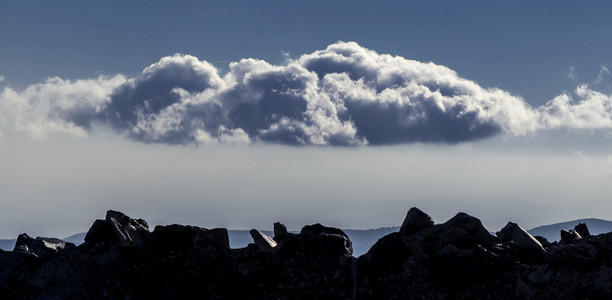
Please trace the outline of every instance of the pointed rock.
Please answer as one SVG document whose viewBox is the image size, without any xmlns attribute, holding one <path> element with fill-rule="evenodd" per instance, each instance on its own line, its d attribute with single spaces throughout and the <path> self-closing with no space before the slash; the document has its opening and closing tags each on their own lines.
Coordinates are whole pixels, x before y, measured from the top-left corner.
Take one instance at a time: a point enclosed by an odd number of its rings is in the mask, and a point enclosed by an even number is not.
<svg viewBox="0 0 612 300">
<path fill-rule="evenodd" d="M 543 254 L 543 253 L 547 252 L 539 241 L 517 224 L 510 221 L 504 228 L 497 233 L 498 238 L 503 242 L 511 241 L 518 245 L 519 247 L 524 248 L 533 249 Z"/>
<path fill-rule="evenodd" d="M 274 225 L 274 240 L 278 242 L 284 238 L 288 233 L 286 226 L 282 224 L 279 222 L 275 222 Z"/>
<path fill-rule="evenodd" d="M 434 222 L 431 217 L 419 209 L 414 207 L 408 211 L 406 216 L 400 228 L 399 233 L 406 235 L 414 233 L 428 227 L 433 227 Z"/>
<path fill-rule="evenodd" d="M 146 221 L 142 219 L 133 219 L 126 215 L 120 212 L 112 210 L 107 211 L 105 219 L 108 220 L 113 220 L 123 226 L 138 231 L 140 230 L 149 231 L 148 225 Z"/>
<path fill-rule="evenodd" d="M 270 237 L 264 233 L 258 230 L 254 229 L 253 228 L 250 232 L 255 244 L 259 249 L 263 251 L 267 251 L 272 249 L 277 246 L 277 243 Z"/>
<path fill-rule="evenodd" d="M 574 227 L 574 229 L 581 237 L 585 238 L 591 236 L 590 232 L 586 224 L 584 223 L 580 223 Z"/>
</svg>

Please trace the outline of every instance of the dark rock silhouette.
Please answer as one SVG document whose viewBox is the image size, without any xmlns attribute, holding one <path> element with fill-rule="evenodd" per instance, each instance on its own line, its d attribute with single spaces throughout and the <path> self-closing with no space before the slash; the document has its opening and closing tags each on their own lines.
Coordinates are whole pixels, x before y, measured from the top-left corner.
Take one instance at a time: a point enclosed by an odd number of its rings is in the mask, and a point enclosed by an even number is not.
<svg viewBox="0 0 612 300">
<path fill-rule="evenodd" d="M 156 226 L 152 234 L 155 239 L 155 244 L 161 249 L 165 251 L 181 251 L 202 248 L 212 248 L 224 251 L 230 250 L 228 233 L 226 229 L 217 228 L 215 229 L 206 229 L 193 226 L 188 226 L 173 224 L 174 225 L 162 226 Z"/>
<path fill-rule="evenodd" d="M 414 207 L 408 212 L 400 230 L 383 237 L 364 255 L 355 259 L 351 241 L 342 230 L 317 224 L 306 226 L 298 233 L 289 233 L 284 225 L 275 222 L 273 238 L 258 230 L 251 231 L 254 243 L 239 249 L 230 249 L 227 229 L 210 229 L 180 225 L 157 226 L 151 233 L 145 220 L 133 219 L 119 212 L 108 211 L 105 220 L 96 220 L 88 232 L 82 245 L 77 246 L 57 239 L 20 235 L 13 251 L 0 251 L 0 299 L 561 299 L 612 299 L 612 233 L 592 235 L 585 224 L 578 224 L 574 229 L 561 232 L 562 241 L 549 243 L 545 238 L 531 235 L 517 224 L 510 222 L 493 237 L 478 219 L 462 212 L 443 224 L 434 224 L 430 216 Z"/>
<path fill-rule="evenodd" d="M 143 246 L 146 240 L 150 239 L 150 234 L 148 226 L 145 220 L 140 219 L 136 220 L 131 218 L 120 212 L 109 210 L 106 215 L 105 220 L 96 220 L 85 236 L 85 242 L 90 244 L 101 243 L 116 244 L 122 246 Z"/>
<path fill-rule="evenodd" d="M 403 234 L 410 234 L 420 230 L 427 227 L 433 227 L 434 223 L 430 216 L 423 212 L 419 208 L 413 207 L 408 211 L 403 223 L 402 224 L 399 231 Z"/>
<path fill-rule="evenodd" d="M 54 238 L 48 238 L 42 237 L 32 238 L 25 233 L 18 236 L 13 252 L 27 253 L 33 255 L 37 257 L 50 257 L 55 255 L 62 251 L 75 247 L 74 244 L 65 242 L 61 240 Z"/>
<path fill-rule="evenodd" d="M 497 236 L 501 242 L 512 242 L 516 243 L 519 247 L 533 249 L 543 254 L 546 252 L 542 245 L 539 241 L 526 231 L 517 224 L 510 221 L 501 231 L 497 233 Z"/>
<path fill-rule="evenodd" d="M 274 238 L 277 242 L 281 239 L 285 237 L 288 233 L 288 231 L 285 225 L 284 225 L 279 222 L 275 222 L 274 225 Z"/>
<path fill-rule="evenodd" d="M 574 227 L 574 230 L 582 237 L 588 237 L 591 235 L 589 230 L 586 224 L 584 223 L 580 223 Z"/>
</svg>

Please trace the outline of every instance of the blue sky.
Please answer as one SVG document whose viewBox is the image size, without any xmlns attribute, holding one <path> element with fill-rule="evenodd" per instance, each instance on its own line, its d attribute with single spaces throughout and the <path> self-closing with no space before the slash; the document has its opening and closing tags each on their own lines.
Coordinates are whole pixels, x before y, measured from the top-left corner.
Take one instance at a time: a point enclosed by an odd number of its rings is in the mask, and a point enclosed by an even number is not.
<svg viewBox="0 0 612 300">
<path fill-rule="evenodd" d="M 576 84 L 568 78 L 571 66 L 575 67 L 578 82 L 593 82 L 602 66 L 609 66 L 612 41 L 608 37 L 612 22 L 609 16 L 612 6 L 608 1 L 590 1 L 586 4 L 576 1 L 517 1 L 497 2 L 475 1 L 292 1 L 253 1 L 182 1 L 174 3 L 163 1 L 100 2 L 96 1 L 3 1 L 0 5 L 0 38 L 3 42 L 0 51 L 0 67 L 7 83 L 22 86 L 53 76 L 68 78 L 88 78 L 100 73 L 134 75 L 161 57 L 177 53 L 192 54 L 223 69 L 229 62 L 248 57 L 264 59 L 272 63 L 282 63 L 282 51 L 295 56 L 321 49 L 337 41 L 354 41 L 367 48 L 420 61 L 430 61 L 450 67 L 461 75 L 488 87 L 498 87 L 524 97 L 530 103 L 541 104 L 562 92 L 574 90 Z"/>
<path fill-rule="evenodd" d="M 33 235 L 67 235 L 84 229 L 107 209 L 116 209 L 159 223 L 186 223 L 209 227 L 264 228 L 279 219 L 293 228 L 319 221 L 339 227 L 365 228 L 398 225 L 409 207 L 417 205 L 442 222 L 460 209 L 475 214 L 494 230 L 511 219 L 527 226 L 582 217 L 605 217 L 612 209 L 606 202 L 612 194 L 612 135 L 612 77 L 609 70 L 612 59 L 612 5 L 607 1 L 521 1 L 495 2 L 473 1 L 333 1 L 103 1 L 2 1 L 0 5 L 0 151 L 6 167 L 0 172 L 4 208 L 0 214 L 0 237 L 11 237 L 26 230 Z"/>
</svg>

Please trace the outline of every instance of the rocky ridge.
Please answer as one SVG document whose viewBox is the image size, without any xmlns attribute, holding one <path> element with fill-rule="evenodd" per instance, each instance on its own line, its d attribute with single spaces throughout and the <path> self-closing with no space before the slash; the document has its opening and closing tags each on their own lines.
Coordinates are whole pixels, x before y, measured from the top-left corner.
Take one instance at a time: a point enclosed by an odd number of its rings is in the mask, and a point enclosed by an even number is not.
<svg viewBox="0 0 612 300">
<path fill-rule="evenodd" d="M 572 230 L 561 231 L 561 241 L 551 243 L 542 237 L 532 236 L 517 224 L 510 222 L 495 235 L 491 235 L 477 218 L 461 212 L 445 223 L 437 224 L 425 213 L 414 207 L 408 212 L 400 230 L 383 237 L 365 254 L 357 258 L 352 255 L 352 242 L 342 230 L 317 224 L 305 226 L 299 233 L 290 233 L 281 223 L 275 223 L 273 238 L 258 230 L 251 230 L 253 243 L 244 248 L 230 249 L 227 229 L 207 229 L 194 226 L 175 225 L 157 226 L 151 232 L 146 221 L 129 217 L 117 211 L 108 211 L 104 220 L 95 221 L 89 230 L 82 245 L 76 246 L 58 239 L 20 235 L 13 251 L 0 251 L 0 298 L 5 299 L 342 299 L 560 299 L 612 299 L 612 232 L 593 236 L 585 224 L 579 224 Z"/>
</svg>

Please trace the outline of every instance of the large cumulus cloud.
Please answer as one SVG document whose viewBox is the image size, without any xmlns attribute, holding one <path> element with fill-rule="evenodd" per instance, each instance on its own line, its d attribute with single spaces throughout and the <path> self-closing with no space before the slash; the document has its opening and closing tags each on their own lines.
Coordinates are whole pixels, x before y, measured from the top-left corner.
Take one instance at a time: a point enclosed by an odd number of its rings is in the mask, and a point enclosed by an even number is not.
<svg viewBox="0 0 612 300">
<path fill-rule="evenodd" d="M 192 56 L 178 54 L 164 58 L 148 67 L 138 76 L 130 79 L 120 75 L 73 81 L 53 78 L 20 91 L 7 88 L 0 94 L 0 127 L 4 133 L 15 132 L 41 138 L 54 131 L 83 136 L 96 124 L 109 126 L 129 138 L 148 143 L 188 144 L 193 143 L 275 143 L 295 145 L 380 145 L 418 142 L 433 143 L 455 143 L 481 139 L 501 134 L 519 135 L 541 129 L 570 128 L 612 128 L 612 97 L 591 90 L 585 85 L 577 89 L 578 102 L 565 93 L 538 108 L 532 108 L 522 99 L 499 89 L 487 89 L 470 80 L 459 77 L 454 70 L 432 63 L 425 63 L 373 51 L 352 42 L 338 42 L 324 49 L 289 60 L 282 65 L 273 65 L 264 61 L 250 58 L 231 63 L 228 72 L 221 74 L 213 65 Z"/>
</svg>

